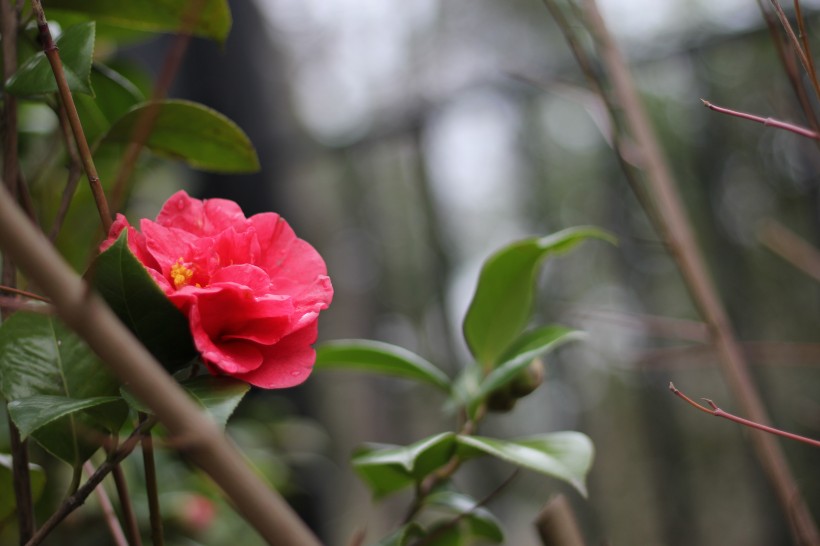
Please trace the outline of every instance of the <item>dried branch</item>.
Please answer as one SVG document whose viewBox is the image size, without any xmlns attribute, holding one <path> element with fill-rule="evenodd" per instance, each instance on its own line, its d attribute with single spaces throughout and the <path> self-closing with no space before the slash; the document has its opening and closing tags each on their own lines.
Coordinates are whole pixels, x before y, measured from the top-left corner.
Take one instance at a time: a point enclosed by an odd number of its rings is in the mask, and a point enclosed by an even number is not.
<svg viewBox="0 0 820 546">
<path fill-rule="evenodd" d="M 733 421 L 747 427 L 752 428 L 791 439 L 797 441 L 816 447 L 820 447 L 820 441 L 791 433 L 769 426 L 745 419 L 720 409 L 711 399 L 702 398 L 710 407 L 710 409 L 696 402 L 680 391 L 670 381 L 669 388 L 675 395 L 684 400 L 692 406 L 699 410 L 712 415 Z"/>
<path fill-rule="evenodd" d="M 774 220 L 768 220 L 763 223 L 759 233 L 759 239 L 761 243 L 784 259 L 796 268 L 820 282 L 820 251 L 780 223 Z"/>
<path fill-rule="evenodd" d="M 705 99 L 701 99 L 704 106 L 714 111 L 760 123 L 764 125 L 786 130 L 811 139 L 820 140 L 820 133 L 813 130 L 769 117 L 765 118 L 751 114 L 746 113 L 715 105 Z"/>
<path fill-rule="evenodd" d="M 767 423 L 769 419 L 759 393 L 753 382 L 739 344 L 736 339 L 731 324 L 711 278 L 678 194 L 674 180 L 624 59 L 605 23 L 594 0 L 584 0 L 583 5 L 587 23 L 599 47 L 601 58 L 611 78 L 614 94 L 623 110 L 626 124 L 643 156 L 647 183 L 662 223 L 661 234 L 677 264 L 695 304 L 713 334 L 713 342 L 719 355 L 724 375 L 732 392 L 745 412 L 756 422 Z M 783 513 L 794 517 L 796 539 L 807 544 L 820 544 L 820 534 L 804 500 L 798 493 L 799 489 L 781 448 L 769 435 L 753 435 L 751 440 L 756 453 L 776 493 Z"/>
</svg>

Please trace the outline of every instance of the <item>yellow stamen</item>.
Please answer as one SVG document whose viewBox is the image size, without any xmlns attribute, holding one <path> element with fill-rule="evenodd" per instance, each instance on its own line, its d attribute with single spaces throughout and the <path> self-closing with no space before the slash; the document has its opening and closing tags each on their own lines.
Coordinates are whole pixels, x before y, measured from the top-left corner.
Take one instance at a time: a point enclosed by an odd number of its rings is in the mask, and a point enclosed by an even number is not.
<svg viewBox="0 0 820 546">
<path fill-rule="evenodd" d="M 180 257 L 172 267 L 170 273 L 176 288 L 178 289 L 187 284 L 193 276 L 193 271 L 184 265 L 182 256 Z"/>
</svg>

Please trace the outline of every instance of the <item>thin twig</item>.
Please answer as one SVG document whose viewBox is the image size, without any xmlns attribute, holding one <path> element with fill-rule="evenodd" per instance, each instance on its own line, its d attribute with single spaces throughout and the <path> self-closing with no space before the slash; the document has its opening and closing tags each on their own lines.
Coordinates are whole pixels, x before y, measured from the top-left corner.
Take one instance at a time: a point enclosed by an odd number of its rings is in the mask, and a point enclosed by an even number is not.
<svg viewBox="0 0 820 546">
<path fill-rule="evenodd" d="M 133 507 L 129 493 L 127 484 L 121 464 L 116 464 L 112 470 L 112 474 L 115 484 L 119 500 L 126 533 L 131 546 L 142 546 L 141 536 Z"/>
<path fill-rule="evenodd" d="M 669 389 L 677 396 L 684 400 L 696 409 L 714 416 L 724 418 L 735 422 L 741 425 L 784 437 L 816 447 L 820 447 L 820 441 L 814 439 L 791 433 L 769 426 L 745 419 L 725 411 L 720 408 L 711 400 L 706 398 L 701 398 L 711 407 L 708 408 L 696 402 L 680 391 L 670 381 Z"/>
<path fill-rule="evenodd" d="M 35 546 L 41 543 L 56 526 L 60 523 L 72 512 L 83 505 L 88 496 L 92 493 L 113 468 L 132 452 L 139 442 L 143 431 L 149 429 L 158 421 L 154 417 L 141 423 L 104 463 L 100 465 L 82 486 L 72 495 L 64 500 L 60 506 L 24 546 Z"/>
<path fill-rule="evenodd" d="M 816 78 L 811 78 L 813 71 L 812 65 L 808 58 L 808 52 L 804 50 L 787 17 L 778 0 L 770 0 L 785 31 L 794 50 L 798 56 L 803 67 L 811 82 L 817 98 L 820 99 L 820 85 Z"/>
<path fill-rule="evenodd" d="M 51 303 L 49 299 L 40 295 L 10 286 L 4 286 L 0 285 L 0 292 L 5 292 L 28 298 L 40 301 L 47 303 Z"/>
<path fill-rule="evenodd" d="M 584 0 L 586 22 L 599 46 L 602 59 L 611 77 L 615 95 L 624 111 L 626 123 L 645 159 L 646 180 L 662 223 L 661 235 L 667 242 L 671 254 L 676 262 L 694 302 L 705 322 L 709 325 L 728 385 L 746 414 L 759 423 L 769 423 L 768 414 L 751 376 L 741 349 L 695 238 L 694 232 L 681 201 L 676 185 L 626 63 L 603 19 L 594 0 Z M 783 513 L 794 517 L 796 540 L 808 544 L 820 544 L 820 533 L 807 506 L 779 444 L 767 435 L 752 435 L 751 442 L 775 491 Z"/>
<path fill-rule="evenodd" d="M 164 546 L 163 524 L 159 501 L 159 495 L 153 443 L 151 432 L 147 431 L 142 436 L 141 440 L 146 491 L 149 510 L 149 518 L 151 529 L 151 535 L 153 546 Z M 140 412 L 140 420 L 147 420 L 147 415 Z"/>
<path fill-rule="evenodd" d="M 799 0 L 794 0 L 793 4 L 795 12 L 795 16 L 798 26 L 798 32 L 803 51 L 805 52 L 808 63 L 808 74 L 811 79 L 816 85 L 817 77 L 809 42 L 805 26 L 805 21 L 802 12 Z"/>
<path fill-rule="evenodd" d="M 100 484 L 94 490 L 113 540 L 116 546 L 129 546 L 121 526 L 118 520 L 110 499 L 104 487 Z M 92 464 L 88 460 L 83 464 L 83 468 L 88 476 L 90 477 L 94 474 L 95 470 Z"/>
<path fill-rule="evenodd" d="M 62 101 L 58 100 L 56 111 L 58 116 L 59 124 L 65 148 L 68 154 L 70 162 L 68 176 L 61 198 L 60 203 L 49 233 L 49 238 L 52 242 L 56 240 L 65 219 L 83 171 L 82 168 L 82 161 L 72 137 L 70 123 L 66 109 Z"/>
<path fill-rule="evenodd" d="M 115 210 L 120 210 L 124 203 L 128 183 L 142 149 L 147 141 L 159 115 L 160 111 L 161 101 L 166 97 L 192 37 L 192 33 L 200 18 L 204 0 L 190 0 L 186 10 L 182 17 L 181 25 L 173 43 L 166 56 L 160 73 L 155 84 L 148 107 L 137 121 L 130 140 L 122 159 L 115 180 L 112 193 L 112 202 Z"/>
<path fill-rule="evenodd" d="M 758 237 L 762 244 L 780 256 L 794 267 L 820 282 L 820 251 L 780 223 L 774 220 L 767 220 L 761 226 Z"/>
<path fill-rule="evenodd" d="M 764 125 L 786 130 L 805 137 L 816 140 L 820 140 L 820 133 L 807 128 L 796 125 L 769 117 L 763 117 L 718 106 L 704 99 L 700 99 L 704 106 L 714 111 L 725 114 L 757 122 Z"/>
<path fill-rule="evenodd" d="M 64 73 L 57 47 L 53 41 L 41 2 L 41 0 L 31 0 L 32 9 L 36 18 L 44 52 L 52 68 L 59 92 L 60 97 L 64 105 L 79 153 L 82 159 L 83 164 L 99 214 L 104 233 L 108 232 L 113 221 L 106 197 L 95 166 L 69 86 Z"/>
</svg>

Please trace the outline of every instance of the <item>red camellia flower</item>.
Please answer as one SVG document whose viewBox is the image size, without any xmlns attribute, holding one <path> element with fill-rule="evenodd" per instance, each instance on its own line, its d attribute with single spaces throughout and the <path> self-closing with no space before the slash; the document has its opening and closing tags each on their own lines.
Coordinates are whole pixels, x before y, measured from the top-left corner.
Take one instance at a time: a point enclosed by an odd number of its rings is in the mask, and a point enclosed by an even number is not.
<svg viewBox="0 0 820 546">
<path fill-rule="evenodd" d="M 318 314 L 331 303 L 333 292 L 324 261 L 312 246 L 297 237 L 284 219 L 273 213 L 261 213 L 247 219 L 236 203 L 222 199 L 197 200 L 180 191 L 168 199 L 154 222 L 143 218 L 138 232 L 122 215 L 118 215 L 100 249 L 105 250 L 127 229 L 129 248 L 171 300 L 188 318 L 195 344 L 211 374 L 234 377 L 263 388 L 282 388 L 297 385 L 307 378 L 315 360 L 315 352 L 310 345 L 316 341 Z"/>
</svg>

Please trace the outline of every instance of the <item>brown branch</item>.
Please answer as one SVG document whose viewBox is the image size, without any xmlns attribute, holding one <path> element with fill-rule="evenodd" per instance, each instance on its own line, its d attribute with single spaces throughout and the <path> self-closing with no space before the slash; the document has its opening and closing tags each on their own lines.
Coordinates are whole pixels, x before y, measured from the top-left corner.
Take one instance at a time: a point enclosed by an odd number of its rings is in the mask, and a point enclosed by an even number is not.
<svg viewBox="0 0 820 546">
<path fill-rule="evenodd" d="M 32 9 L 36 19 L 44 52 L 52 68 L 62 102 L 65 107 L 76 145 L 82 160 L 83 164 L 99 214 L 104 233 L 108 233 L 110 227 L 113 221 L 106 197 L 95 166 L 69 86 L 64 73 L 57 47 L 52 38 L 41 2 L 41 0 L 31 0 Z"/>
<path fill-rule="evenodd" d="M 94 490 L 97 497 L 107 525 L 111 534 L 113 540 L 116 546 L 128 546 L 128 542 L 125 537 L 123 530 L 118 520 L 110 499 L 104 487 L 100 483 Z M 95 470 L 92 464 L 87 460 L 82 466 L 89 478 L 94 474 Z"/>
<path fill-rule="evenodd" d="M 816 280 L 820 282 L 820 251 L 780 223 L 774 220 L 767 220 L 762 225 L 758 237 L 762 244 L 781 257 L 793 266 Z"/>
<path fill-rule="evenodd" d="M 543 507 L 536 520 L 536 528 L 539 534 L 543 546 L 584 546 L 583 536 L 578 525 L 577 519 L 565 495 L 561 494 L 555 496 Z"/>
<path fill-rule="evenodd" d="M 56 111 L 58 116 L 59 124 L 65 148 L 68 154 L 70 161 L 68 176 L 61 198 L 59 206 L 49 233 L 49 238 L 52 242 L 56 241 L 70 206 L 81 176 L 83 172 L 82 167 L 82 160 L 72 139 L 71 126 L 66 109 L 62 101 L 58 101 Z"/>
<path fill-rule="evenodd" d="M 814 72 L 812 63 L 808 57 L 808 52 L 803 49 L 801 42 L 796 35 L 783 9 L 778 0 L 770 0 L 781 24 L 786 33 L 791 44 L 811 82 L 813 88 L 815 92 L 816 98 L 820 99 L 820 84 L 816 78 L 811 76 Z"/>
<path fill-rule="evenodd" d="M 725 411 L 718 407 L 711 399 L 702 398 L 710 407 L 710 409 L 696 402 L 676 388 L 672 382 L 669 382 L 669 388 L 675 395 L 684 400 L 692 406 L 700 411 L 738 423 L 744 426 L 784 437 L 816 447 L 820 447 L 820 441 L 814 439 L 791 433 L 769 426 L 745 419 Z"/>
<path fill-rule="evenodd" d="M 597 42 L 603 63 L 611 77 L 614 93 L 625 115 L 625 122 L 643 156 L 647 183 L 662 223 L 661 234 L 677 264 L 695 304 L 712 333 L 724 375 L 732 392 L 747 415 L 758 423 L 768 423 L 769 419 L 759 393 L 751 378 L 747 365 L 726 312 L 711 278 L 676 188 L 675 182 L 625 61 L 606 25 L 594 0 L 584 0 L 583 4 L 588 26 Z M 757 456 L 774 488 L 783 513 L 794 516 L 796 540 L 806 544 L 820 544 L 820 534 L 803 498 L 794 492 L 800 491 L 779 444 L 768 435 L 752 435 L 751 440 Z"/>
<path fill-rule="evenodd" d="M 158 483 L 154 453 L 153 439 L 150 430 L 143 434 L 141 439 L 146 492 L 149 510 L 149 518 L 151 529 L 151 537 L 153 546 L 164 546 L 164 541 L 162 517 L 159 501 Z M 140 412 L 140 419 L 143 420 L 147 419 L 147 415 Z"/>
<path fill-rule="evenodd" d="M 268 488 L 248 466 L 242 456 L 224 436 L 222 432 L 187 396 L 181 388 L 118 319 L 114 314 L 57 253 L 43 234 L 30 223 L 5 189 L 0 187 L 0 246 L 52 301 L 60 317 L 81 336 L 110 368 L 123 384 L 158 417 L 173 436 L 192 439 L 186 445 L 185 454 L 190 461 L 199 466 L 223 489 L 238 511 L 269 543 L 284 546 L 318 546 L 318 540 L 279 495 Z"/>
<path fill-rule="evenodd" d="M 121 465 L 117 464 L 112 470 L 112 476 L 113 476 L 119 500 L 126 531 L 130 545 L 133 546 L 142 546 L 140 531 L 129 493 L 126 480 Z"/>
<path fill-rule="evenodd" d="M 82 486 L 74 493 L 63 501 L 60 506 L 49 518 L 30 540 L 24 546 L 37 546 L 72 512 L 84 504 L 87 498 L 113 469 L 117 465 L 130 454 L 138 444 L 143 431 L 150 428 L 157 423 L 156 419 L 150 419 L 141 423 L 132 433 L 108 458 L 104 463 L 100 465 Z"/>
<path fill-rule="evenodd" d="M 10 286 L 4 286 L 0 285 L 0 292 L 6 292 L 20 296 L 44 302 L 49 303 L 48 298 L 23 290 Z"/>
<path fill-rule="evenodd" d="M 763 117 L 734 110 L 716 105 L 702 98 L 701 100 L 704 106 L 714 111 L 725 114 L 753 121 L 769 126 L 789 131 L 808 138 L 816 140 L 820 139 L 820 133 L 813 130 L 769 117 Z"/>
</svg>

